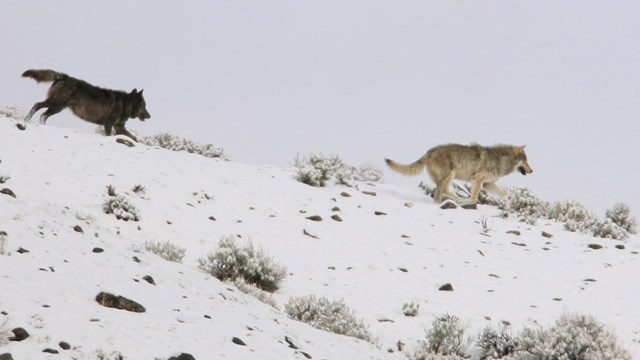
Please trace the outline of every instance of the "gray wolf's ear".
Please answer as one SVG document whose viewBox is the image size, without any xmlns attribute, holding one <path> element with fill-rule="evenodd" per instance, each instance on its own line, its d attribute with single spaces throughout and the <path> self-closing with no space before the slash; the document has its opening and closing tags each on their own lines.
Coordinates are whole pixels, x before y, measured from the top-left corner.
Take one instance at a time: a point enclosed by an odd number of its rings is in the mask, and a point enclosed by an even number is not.
<svg viewBox="0 0 640 360">
<path fill-rule="evenodd" d="M 135 87 L 131 92 L 130 94 L 132 95 L 136 95 L 137 94 L 137 90 Z"/>
<path fill-rule="evenodd" d="M 139 94 L 142 95 L 142 94 L 144 90 L 145 89 L 143 89 L 139 91 Z"/>
</svg>

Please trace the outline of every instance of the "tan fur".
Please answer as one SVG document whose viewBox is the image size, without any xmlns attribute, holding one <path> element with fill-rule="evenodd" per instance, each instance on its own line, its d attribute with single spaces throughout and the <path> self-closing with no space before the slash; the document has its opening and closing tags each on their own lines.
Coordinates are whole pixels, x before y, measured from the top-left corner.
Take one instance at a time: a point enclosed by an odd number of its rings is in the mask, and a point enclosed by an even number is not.
<svg viewBox="0 0 640 360">
<path fill-rule="evenodd" d="M 384 159 L 391 169 L 408 176 L 418 175 L 425 167 L 429 175 L 436 185 L 434 196 L 434 201 L 439 204 L 444 197 L 461 200 L 450 191 L 450 184 L 454 179 L 471 182 L 471 196 L 465 203 L 476 204 L 481 188 L 504 197 L 507 194 L 494 183 L 500 178 L 518 170 L 524 175 L 534 172 L 528 164 L 524 146 L 501 145 L 486 147 L 475 144 L 470 145 L 450 144 L 436 146 L 431 149 L 423 156 L 412 164 L 404 165 L 389 159 Z"/>
</svg>

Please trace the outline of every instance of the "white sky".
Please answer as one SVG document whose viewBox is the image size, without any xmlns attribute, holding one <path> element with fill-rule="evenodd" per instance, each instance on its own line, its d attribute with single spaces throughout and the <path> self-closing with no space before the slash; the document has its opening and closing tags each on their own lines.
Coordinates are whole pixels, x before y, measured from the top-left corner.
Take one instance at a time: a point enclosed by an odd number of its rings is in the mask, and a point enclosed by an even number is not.
<svg viewBox="0 0 640 360">
<path fill-rule="evenodd" d="M 545 200 L 576 199 L 601 214 L 618 200 L 630 204 L 636 215 L 640 210 L 640 173 L 638 169 L 640 102 L 640 3 L 636 1 L 372 1 L 203 1 L 199 2 L 123 1 L 66 1 L 46 2 L 23 0 L 2 4 L 0 27 L 3 45 L 0 70 L 0 106 L 17 106 L 26 111 L 37 101 L 44 100 L 47 86 L 19 76 L 28 68 L 52 68 L 104 87 L 127 90 L 144 88 L 151 119 L 144 123 L 131 119 L 128 127 L 144 136 L 164 131 L 223 147 L 234 161 L 257 164 L 291 165 L 296 155 L 314 152 L 337 153 L 354 165 L 369 162 L 382 168 L 384 156 L 403 162 L 412 162 L 431 147 L 445 142 L 526 144 L 533 175 L 523 177 L 516 173 L 498 182 L 506 186 L 527 186 Z M 94 130 L 66 111 L 49 119 L 48 126 L 63 126 Z M 389 174 L 387 182 L 417 185 L 422 178 L 405 179 Z"/>
</svg>

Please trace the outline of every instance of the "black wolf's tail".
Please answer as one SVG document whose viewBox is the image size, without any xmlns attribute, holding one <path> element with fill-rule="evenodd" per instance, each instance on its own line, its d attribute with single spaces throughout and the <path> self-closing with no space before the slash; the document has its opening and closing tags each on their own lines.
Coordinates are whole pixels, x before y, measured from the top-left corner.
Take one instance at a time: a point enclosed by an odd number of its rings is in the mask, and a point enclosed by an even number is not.
<svg viewBox="0 0 640 360">
<path fill-rule="evenodd" d="M 66 74 L 47 69 L 39 70 L 31 69 L 26 71 L 21 75 L 24 77 L 29 77 L 40 83 L 41 82 L 51 82 L 68 77 Z"/>
</svg>

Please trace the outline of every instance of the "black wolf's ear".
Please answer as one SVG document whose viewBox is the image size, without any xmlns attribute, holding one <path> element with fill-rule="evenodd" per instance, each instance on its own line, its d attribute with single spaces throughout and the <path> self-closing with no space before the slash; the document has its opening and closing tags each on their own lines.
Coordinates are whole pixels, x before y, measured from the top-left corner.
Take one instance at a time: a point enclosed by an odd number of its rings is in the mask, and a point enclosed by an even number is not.
<svg viewBox="0 0 640 360">
<path fill-rule="evenodd" d="M 132 95 L 136 95 L 137 94 L 137 90 L 135 87 L 131 92 L 130 94 Z"/>
<path fill-rule="evenodd" d="M 145 89 L 143 89 L 139 91 L 139 94 L 142 95 L 142 94 L 144 90 Z"/>
</svg>

